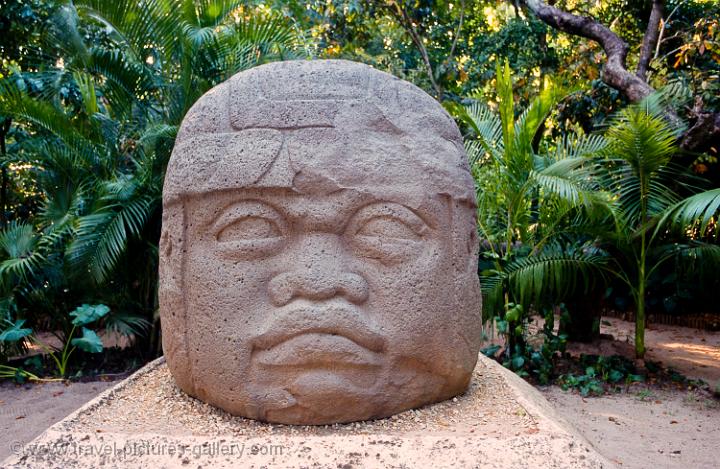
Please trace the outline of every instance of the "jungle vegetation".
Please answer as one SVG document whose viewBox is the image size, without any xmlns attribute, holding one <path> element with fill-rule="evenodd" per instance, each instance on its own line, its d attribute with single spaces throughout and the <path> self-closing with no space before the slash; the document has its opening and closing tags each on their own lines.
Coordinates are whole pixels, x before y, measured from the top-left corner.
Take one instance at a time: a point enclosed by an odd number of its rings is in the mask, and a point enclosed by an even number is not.
<svg viewBox="0 0 720 469">
<path fill-rule="evenodd" d="M 31 347 L 42 347 L 55 374 L 66 377 L 74 359 L 103 351 L 103 334 L 125 335 L 144 358 L 160 354 L 157 306 L 157 248 L 160 229 L 162 181 L 177 129 L 189 107 L 207 90 L 236 73 L 268 61 L 320 58 L 344 58 L 364 62 L 413 82 L 441 102 L 461 126 L 478 192 L 478 226 L 481 243 L 480 275 L 485 299 L 485 317 L 506 338 L 500 356 L 516 371 L 529 370 L 542 354 L 525 341 L 528 320 L 538 315 L 548 318 L 561 311 L 563 341 L 595 338 L 603 310 L 627 310 L 636 321 L 636 357 L 644 357 L 644 329 L 648 313 L 717 313 L 718 215 L 720 204 L 720 5 L 714 0 L 561 0 L 555 1 L 447 0 L 138 0 L 0 0 L 0 377 L 38 377 L 12 360 Z M 40 332 L 57 335 L 56 347 L 44 344 Z"/>
</svg>

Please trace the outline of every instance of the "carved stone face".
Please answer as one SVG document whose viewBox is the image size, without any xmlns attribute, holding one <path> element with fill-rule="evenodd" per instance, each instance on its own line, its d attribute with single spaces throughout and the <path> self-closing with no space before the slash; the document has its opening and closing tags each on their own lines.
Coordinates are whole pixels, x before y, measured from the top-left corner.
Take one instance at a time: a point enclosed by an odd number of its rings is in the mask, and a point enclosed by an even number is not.
<svg viewBox="0 0 720 469">
<path fill-rule="evenodd" d="M 353 95 L 369 92 L 367 87 L 349 86 L 341 97 L 322 94 L 322 72 L 327 83 L 367 81 L 400 87 L 398 94 L 418 94 L 412 86 L 362 65 L 339 61 L 275 63 L 239 75 L 209 93 L 188 113 L 178 138 L 165 182 L 163 235 L 161 242 L 161 309 L 165 354 L 176 381 L 186 392 L 237 415 L 288 424 L 323 424 L 387 416 L 399 411 L 452 397 L 466 389 L 479 349 L 480 308 L 474 215 L 474 191 L 458 135 L 441 136 L 449 119 L 430 97 L 421 95 L 430 127 L 425 134 L 388 110 L 386 101 L 369 107 Z M 285 75 L 289 85 L 276 94 L 258 93 L 267 100 L 259 117 L 246 112 L 237 118 L 234 91 L 272 78 L 280 88 Z M 313 96 L 294 91 L 290 79 L 307 74 L 318 89 Z M 324 113 L 332 116 L 330 126 L 316 120 Z M 230 114 L 230 125 L 217 120 Z M 432 112 L 440 123 L 433 129 Z"/>
</svg>

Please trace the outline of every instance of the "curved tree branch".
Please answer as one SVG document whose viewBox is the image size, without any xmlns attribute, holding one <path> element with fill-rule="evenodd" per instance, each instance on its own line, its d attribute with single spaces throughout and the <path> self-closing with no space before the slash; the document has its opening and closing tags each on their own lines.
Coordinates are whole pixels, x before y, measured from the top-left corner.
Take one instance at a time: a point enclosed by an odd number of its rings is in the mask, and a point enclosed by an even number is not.
<svg viewBox="0 0 720 469">
<path fill-rule="evenodd" d="M 431 62 L 426 48 L 422 40 L 406 10 L 396 1 L 392 1 L 391 4 L 394 8 L 390 8 L 389 10 L 403 27 L 409 35 L 412 41 L 420 52 L 423 63 L 425 65 L 429 79 L 438 100 L 442 102 L 443 94 L 442 87 L 438 84 L 435 78 L 435 72 Z"/>
<path fill-rule="evenodd" d="M 603 82 L 623 93 L 631 102 L 638 102 L 655 91 L 645 80 L 652 50 L 658 42 L 659 28 L 664 4 L 664 0 L 653 0 L 653 8 L 643 43 L 637 75 L 627 69 L 627 58 L 629 47 L 617 34 L 593 18 L 578 16 L 547 4 L 540 0 L 521 0 L 524 6 L 542 21 L 553 28 L 572 35 L 579 36 L 595 41 L 604 49 L 607 59 L 602 76 Z M 689 114 L 690 127 L 680 139 L 680 147 L 695 152 L 711 151 L 717 153 L 717 142 L 720 138 L 720 113 L 702 111 L 702 100 L 696 100 L 696 105 Z M 676 123 L 679 119 L 673 110 L 668 109 L 668 118 Z"/>
<path fill-rule="evenodd" d="M 591 17 L 578 16 L 549 5 L 540 0 L 523 0 L 524 5 L 529 9 L 541 20 L 550 26 L 558 30 L 593 40 L 599 43 L 607 55 L 607 60 L 603 73 L 603 81 L 612 87 L 622 92 L 630 101 L 637 102 L 652 93 L 654 89 L 638 76 L 628 71 L 626 63 L 629 47 L 623 40 L 608 28 Z"/>
<path fill-rule="evenodd" d="M 715 152 L 717 152 L 717 142 L 720 141 L 720 113 L 715 113 L 703 111 L 703 103 L 701 98 L 697 95 L 694 107 L 690 110 L 689 115 L 691 122 L 691 126 L 684 134 L 681 141 L 681 147 L 689 151 L 693 151 L 700 152 L 708 150 L 708 141 L 710 146 L 715 145 Z"/>
<path fill-rule="evenodd" d="M 454 35 L 452 44 L 450 50 L 448 54 L 447 60 L 448 64 L 452 59 L 454 55 L 455 51 L 462 29 L 464 17 L 465 7 L 465 0 L 461 0 L 460 13 L 458 25 Z"/>
<path fill-rule="evenodd" d="M 647 73 L 652 55 L 659 38 L 660 32 L 660 28 L 664 7 L 664 0 L 654 0 L 652 6 L 647 28 L 643 38 L 638 66 L 635 74 L 645 82 L 647 79 Z"/>
</svg>

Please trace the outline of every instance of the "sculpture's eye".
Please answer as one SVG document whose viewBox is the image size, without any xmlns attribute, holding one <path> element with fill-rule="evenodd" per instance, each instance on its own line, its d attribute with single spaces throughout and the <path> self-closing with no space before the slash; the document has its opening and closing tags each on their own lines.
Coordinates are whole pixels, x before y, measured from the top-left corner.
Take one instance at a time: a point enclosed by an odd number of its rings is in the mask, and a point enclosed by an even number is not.
<svg viewBox="0 0 720 469">
<path fill-rule="evenodd" d="M 273 207 L 263 202 L 257 201 L 242 201 L 224 210 L 214 224 L 214 231 L 217 242 L 217 248 L 225 256 L 242 259 L 255 259 L 272 255 L 278 252 L 282 246 L 286 230 L 286 223 L 282 215 Z"/>
<path fill-rule="evenodd" d="M 367 221 L 358 231 L 355 235 L 362 236 L 382 237 L 400 239 L 418 239 L 420 235 L 411 228 L 400 219 L 390 216 L 378 216 Z"/>
<path fill-rule="evenodd" d="M 275 222 L 266 218 L 255 216 L 249 216 L 240 219 L 232 223 L 220 231 L 217 236 L 218 241 L 222 242 L 236 240 L 245 240 L 275 238 L 282 235 Z"/>
<path fill-rule="evenodd" d="M 347 233 L 357 253 L 362 256 L 377 259 L 384 263 L 393 263 L 409 259 L 421 249 L 421 242 L 430 229 L 422 219 L 407 207 L 394 203 L 375 203 L 362 208 L 354 215 L 347 229 Z"/>
</svg>

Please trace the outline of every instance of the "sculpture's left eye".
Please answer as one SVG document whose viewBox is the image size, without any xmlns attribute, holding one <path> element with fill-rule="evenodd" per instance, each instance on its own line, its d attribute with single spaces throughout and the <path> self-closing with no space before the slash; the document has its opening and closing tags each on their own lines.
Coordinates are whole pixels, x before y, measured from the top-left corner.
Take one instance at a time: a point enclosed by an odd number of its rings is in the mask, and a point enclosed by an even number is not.
<svg viewBox="0 0 720 469">
<path fill-rule="evenodd" d="M 352 218 L 347 228 L 346 233 L 357 254 L 363 257 L 373 258 L 387 264 L 401 262 L 409 259 L 418 254 L 422 246 L 423 237 L 431 230 L 422 219 L 410 209 L 400 204 L 387 202 L 371 204 L 360 209 Z"/>
<path fill-rule="evenodd" d="M 389 215 L 381 215 L 366 221 L 355 234 L 359 236 L 367 236 L 388 238 L 395 239 L 404 239 L 415 240 L 419 238 L 420 234 L 415 231 L 403 220 Z"/>
<path fill-rule="evenodd" d="M 264 202 L 250 200 L 240 202 L 224 210 L 214 224 L 215 237 L 217 241 L 216 246 L 220 253 L 227 257 L 242 259 L 255 259 L 274 255 L 281 249 L 286 231 L 286 224 L 283 216 L 274 208 Z"/>
</svg>

